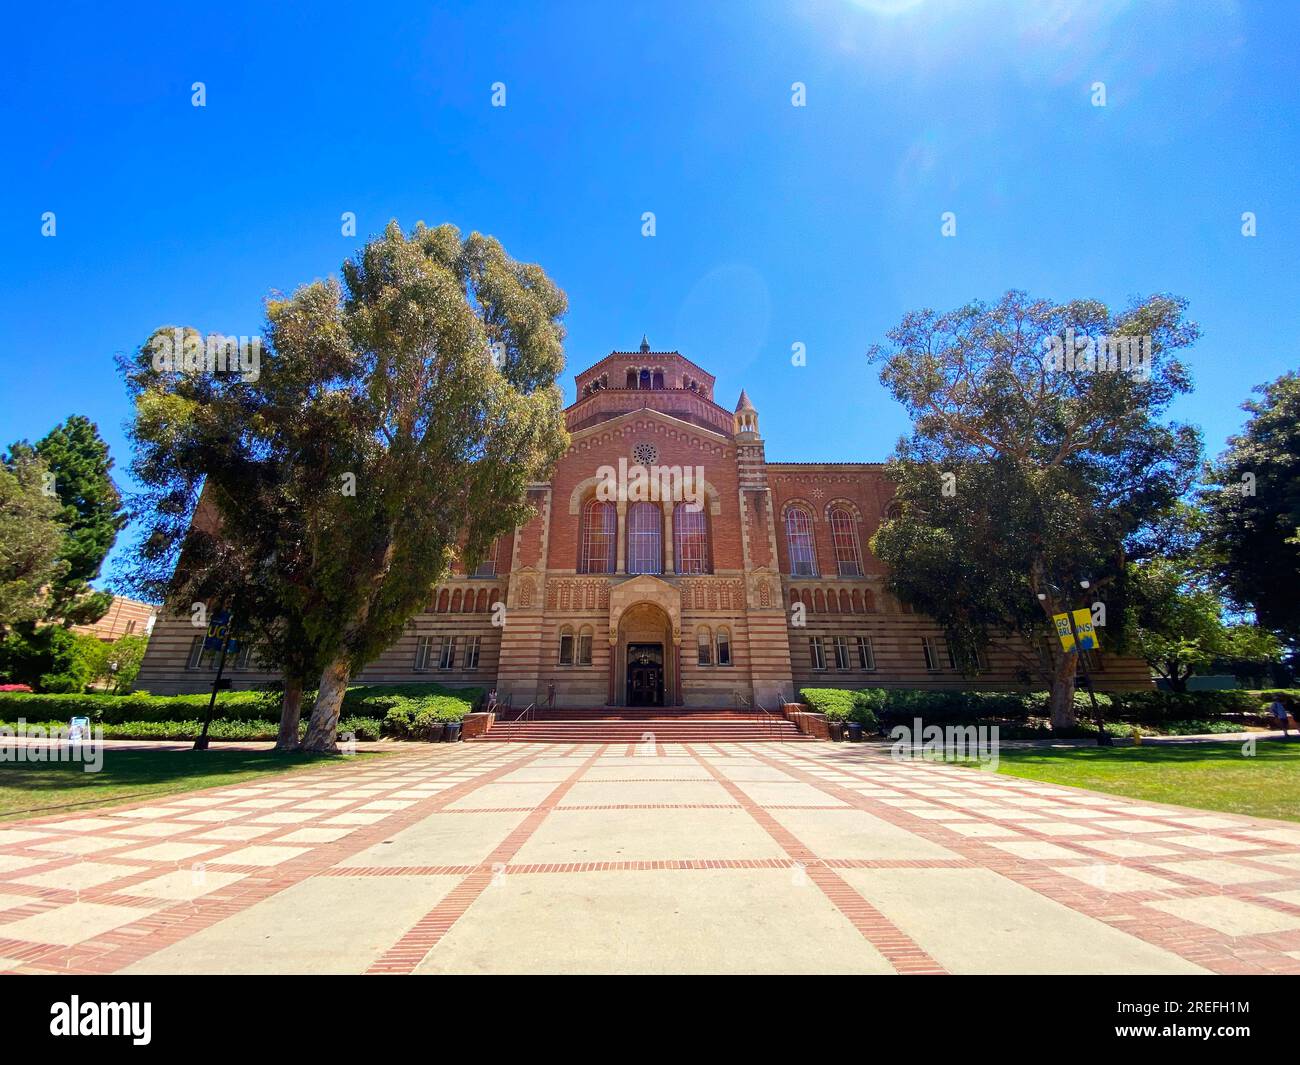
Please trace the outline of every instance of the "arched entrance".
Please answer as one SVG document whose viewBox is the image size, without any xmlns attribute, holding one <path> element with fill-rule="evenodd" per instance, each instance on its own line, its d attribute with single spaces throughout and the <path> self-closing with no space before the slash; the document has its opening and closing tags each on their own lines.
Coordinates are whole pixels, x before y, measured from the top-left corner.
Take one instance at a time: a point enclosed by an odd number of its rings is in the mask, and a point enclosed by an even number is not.
<svg viewBox="0 0 1300 1065">
<path fill-rule="evenodd" d="M 677 647 L 670 617 L 663 608 L 653 602 L 641 601 L 628 606 L 621 614 L 618 622 L 614 652 L 611 656 L 611 702 L 623 706 L 649 708 L 680 704 L 680 678 Z"/>
</svg>

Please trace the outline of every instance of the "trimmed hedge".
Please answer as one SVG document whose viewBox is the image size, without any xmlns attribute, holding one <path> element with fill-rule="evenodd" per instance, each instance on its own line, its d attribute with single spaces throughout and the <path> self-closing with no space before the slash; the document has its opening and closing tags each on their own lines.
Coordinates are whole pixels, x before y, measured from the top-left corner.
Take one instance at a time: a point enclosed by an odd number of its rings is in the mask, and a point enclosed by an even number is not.
<svg viewBox="0 0 1300 1065">
<path fill-rule="evenodd" d="M 103 693 L 65 694 L 44 693 L 30 694 L 0 692 L 0 719 L 13 722 L 19 718 L 68 721 L 75 716 L 86 716 L 93 722 L 107 725 L 128 722 L 175 722 L 202 720 L 210 698 L 209 694 L 157 696 L 142 692 L 119 696 Z M 219 692 L 215 717 L 228 721 L 256 721 L 279 720 L 280 693 L 271 691 Z"/>
<path fill-rule="evenodd" d="M 102 724 L 104 739 L 176 740 L 193 740 L 202 733 L 202 720 L 186 721 L 131 721 L 113 724 Z M 214 718 L 209 727 L 209 738 L 222 740 L 274 741 L 278 734 L 278 722 L 262 720 L 235 721 Z M 341 719 L 338 731 L 340 736 L 350 732 L 357 741 L 379 740 L 382 733 L 382 722 L 378 719 L 350 717 Z M 67 728 L 68 721 L 26 721 L 26 729 L 42 728 L 48 731 Z M 305 719 L 300 725 L 300 737 L 306 734 L 307 723 Z M 16 721 L 0 723 L 0 725 L 16 729 Z"/>
<path fill-rule="evenodd" d="M 958 691 L 872 688 L 862 690 L 801 688 L 799 699 L 832 721 L 860 720 L 869 728 L 885 733 L 898 724 L 910 725 L 916 717 L 927 723 L 999 724 L 1005 739 L 1093 734 L 1091 703 L 1086 692 L 1076 691 L 1075 706 L 1079 722 L 1077 729 L 1051 731 L 1047 692 Z M 1149 735 L 1207 733 L 1237 731 L 1254 718 L 1265 724 L 1266 707 L 1276 693 L 1221 690 L 1182 693 L 1155 690 L 1119 693 L 1097 693 L 1097 701 L 1105 718 L 1107 731 L 1125 736 L 1138 732 Z"/>
<path fill-rule="evenodd" d="M 96 724 L 188 723 L 203 720 L 211 694 L 191 694 L 187 696 L 153 696 L 145 691 L 117 697 L 106 693 L 69 694 L 0 692 L 0 720 L 53 720 L 67 724 L 71 718 L 89 718 Z M 484 696 L 483 688 L 450 689 L 438 684 L 368 684 L 346 689 L 338 732 L 347 732 L 343 722 L 360 719 L 371 723 L 384 722 L 394 710 L 399 711 L 395 718 L 414 720 L 417 714 L 431 715 L 442 722 L 460 722 Z M 281 691 L 268 689 L 257 692 L 219 692 L 213 720 L 229 724 L 278 722 Z M 315 692 L 303 693 L 304 721 L 312 704 Z M 367 739 L 354 729 L 357 739 Z M 277 730 L 273 728 L 269 738 L 273 740 Z"/>
</svg>

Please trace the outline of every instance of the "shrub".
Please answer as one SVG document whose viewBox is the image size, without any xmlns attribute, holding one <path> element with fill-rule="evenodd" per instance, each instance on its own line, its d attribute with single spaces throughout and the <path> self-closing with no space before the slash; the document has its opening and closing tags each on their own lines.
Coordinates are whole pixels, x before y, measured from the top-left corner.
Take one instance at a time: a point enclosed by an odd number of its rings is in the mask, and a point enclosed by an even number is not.
<svg viewBox="0 0 1300 1065">
<path fill-rule="evenodd" d="M 1220 734 L 1240 732 L 1244 729 L 1240 722 L 1220 720 L 1175 720 L 1164 722 L 1157 726 L 1156 730 L 1158 734 L 1175 736 L 1205 734 Z"/>
<path fill-rule="evenodd" d="M 800 699 L 811 707 L 816 712 L 824 714 L 830 721 L 848 721 L 859 722 L 866 728 L 874 730 L 878 723 L 875 711 L 878 702 L 876 693 L 881 692 L 878 688 L 861 691 L 854 691 L 842 689 L 819 689 L 807 688 L 799 690 Z"/>
<path fill-rule="evenodd" d="M 367 717 L 349 717 L 340 719 L 338 730 L 340 736 L 350 732 L 357 741 L 375 741 L 381 739 L 383 722 L 379 719 Z M 304 733 L 308 722 L 303 721 L 301 726 Z"/>
</svg>

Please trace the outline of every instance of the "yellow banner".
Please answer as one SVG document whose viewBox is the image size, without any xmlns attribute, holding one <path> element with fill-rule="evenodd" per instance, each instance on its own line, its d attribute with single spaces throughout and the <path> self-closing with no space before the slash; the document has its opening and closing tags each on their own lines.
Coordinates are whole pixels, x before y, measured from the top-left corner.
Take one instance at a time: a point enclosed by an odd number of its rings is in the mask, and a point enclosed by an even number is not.
<svg viewBox="0 0 1300 1065">
<path fill-rule="evenodd" d="M 1083 608 L 1072 611 L 1075 628 L 1078 634 L 1078 641 L 1084 650 L 1100 650 L 1099 636 L 1094 626 L 1090 610 Z M 1068 653 L 1075 650 L 1075 638 L 1071 631 L 1070 616 L 1064 612 L 1052 616 L 1063 649 Z"/>
</svg>

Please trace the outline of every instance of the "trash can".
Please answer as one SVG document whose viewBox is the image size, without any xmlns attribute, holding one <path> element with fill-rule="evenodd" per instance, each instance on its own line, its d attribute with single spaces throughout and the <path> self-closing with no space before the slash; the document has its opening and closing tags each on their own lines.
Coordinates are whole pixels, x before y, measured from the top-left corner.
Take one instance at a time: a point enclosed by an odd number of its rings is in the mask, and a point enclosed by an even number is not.
<svg viewBox="0 0 1300 1065">
<path fill-rule="evenodd" d="M 460 722 L 450 722 L 446 724 L 444 736 L 445 742 L 456 742 L 460 740 L 461 730 L 462 726 Z"/>
<path fill-rule="evenodd" d="M 863 726 L 861 722 L 851 721 L 846 723 L 847 739 L 851 742 L 861 742 L 863 731 Z"/>
</svg>

